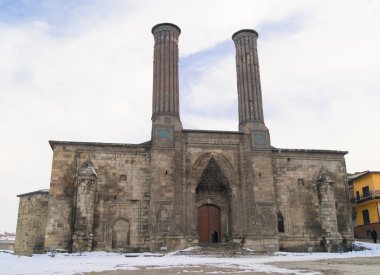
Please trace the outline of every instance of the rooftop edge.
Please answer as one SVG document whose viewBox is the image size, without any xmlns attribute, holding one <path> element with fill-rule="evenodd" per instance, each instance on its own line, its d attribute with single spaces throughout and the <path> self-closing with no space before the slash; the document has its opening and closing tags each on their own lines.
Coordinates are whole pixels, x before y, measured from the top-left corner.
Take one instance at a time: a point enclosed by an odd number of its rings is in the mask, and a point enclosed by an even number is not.
<svg viewBox="0 0 380 275">
<path fill-rule="evenodd" d="M 344 155 L 348 153 L 348 151 L 329 150 L 325 149 L 294 149 L 278 148 L 272 147 L 272 151 L 281 153 L 282 152 L 286 152 L 293 153 L 291 152 L 298 153 L 296 152 L 309 153 L 323 153 L 338 154 L 342 154 Z"/>
<path fill-rule="evenodd" d="M 39 190 L 30 192 L 17 195 L 17 197 L 21 197 L 37 194 L 49 194 L 49 189 L 43 189 Z"/>
<path fill-rule="evenodd" d="M 249 32 L 255 34 L 258 38 L 259 36 L 258 32 L 252 29 L 242 29 L 236 32 L 232 35 L 232 39 L 234 40 L 235 36 L 236 36 L 241 33 L 245 32 Z"/>
<path fill-rule="evenodd" d="M 166 26 L 170 26 L 176 28 L 179 32 L 180 35 L 181 33 L 181 29 L 176 25 L 172 23 L 161 23 L 157 24 L 153 26 L 151 31 L 153 35 L 155 29 L 158 27 L 166 25 Z"/>
<path fill-rule="evenodd" d="M 49 142 L 51 149 L 54 149 L 54 145 L 56 144 L 67 145 L 75 145 L 94 146 L 102 146 L 121 147 L 150 147 L 151 145 L 149 141 L 138 144 L 118 143 L 112 143 L 92 142 L 85 142 L 65 141 L 59 141 L 49 140 Z"/>
</svg>

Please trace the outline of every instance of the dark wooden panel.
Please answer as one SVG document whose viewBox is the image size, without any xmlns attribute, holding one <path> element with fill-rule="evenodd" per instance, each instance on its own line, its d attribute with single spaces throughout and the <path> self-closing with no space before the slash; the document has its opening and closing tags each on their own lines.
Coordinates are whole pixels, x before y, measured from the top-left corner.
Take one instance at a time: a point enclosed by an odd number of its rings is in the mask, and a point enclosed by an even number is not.
<svg viewBox="0 0 380 275">
<path fill-rule="evenodd" d="M 220 230 L 220 209 L 217 207 L 213 205 L 208 204 L 202 206 L 198 208 L 198 222 L 199 242 L 202 243 L 207 243 L 211 242 L 211 234 L 213 230 L 217 232 L 218 234 L 218 239 L 220 240 L 221 233 Z"/>
<path fill-rule="evenodd" d="M 208 221 L 208 205 L 204 205 L 198 208 L 198 216 L 199 238 L 199 242 L 202 243 L 206 243 L 209 241 L 208 232 L 208 226 L 209 228 Z"/>
</svg>

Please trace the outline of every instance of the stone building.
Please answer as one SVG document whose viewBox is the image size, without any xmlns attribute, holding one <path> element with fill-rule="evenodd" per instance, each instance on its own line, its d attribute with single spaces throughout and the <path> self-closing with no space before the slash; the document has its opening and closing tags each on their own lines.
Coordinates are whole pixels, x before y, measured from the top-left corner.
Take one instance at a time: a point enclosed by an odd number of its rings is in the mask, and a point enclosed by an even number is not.
<svg viewBox="0 0 380 275">
<path fill-rule="evenodd" d="M 240 30 L 232 36 L 236 49 L 236 58 L 239 124 L 239 131 L 211 131 L 183 129 L 180 119 L 178 73 L 178 42 L 180 30 L 175 24 L 163 23 L 152 27 L 154 39 L 152 129 L 151 140 L 140 144 L 126 144 L 56 141 L 49 142 L 54 153 L 49 193 L 44 191 L 20 195 L 20 202 L 15 253 L 30 253 L 53 247 L 72 251 L 83 250 L 102 250 L 133 249 L 156 251 L 162 249 L 175 250 L 195 244 L 212 242 L 211 233 L 217 234 L 217 242 L 228 243 L 237 243 L 259 251 L 291 250 L 296 251 L 329 251 L 349 245 L 353 238 L 346 181 L 345 152 L 325 150 L 281 149 L 271 146 L 269 131 L 264 120 L 257 48 L 258 33 L 253 30 Z"/>
<path fill-rule="evenodd" d="M 12 233 L 4 232 L 4 234 L 0 233 L 0 251 L 3 250 L 7 250 L 12 251 L 14 250 L 15 238 L 15 233 Z"/>
</svg>

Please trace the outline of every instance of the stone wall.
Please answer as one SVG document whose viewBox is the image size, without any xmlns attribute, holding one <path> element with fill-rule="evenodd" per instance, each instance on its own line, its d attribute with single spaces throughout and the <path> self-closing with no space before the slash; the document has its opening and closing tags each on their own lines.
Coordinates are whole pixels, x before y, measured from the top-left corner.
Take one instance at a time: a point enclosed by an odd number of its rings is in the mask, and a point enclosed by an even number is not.
<svg viewBox="0 0 380 275">
<path fill-rule="evenodd" d="M 372 223 L 374 224 L 361 225 L 355 226 L 354 230 L 354 234 L 355 238 L 362 239 L 371 239 L 371 234 L 369 233 L 373 230 L 375 230 L 379 237 L 380 231 L 380 224 L 378 223 Z"/>
<path fill-rule="evenodd" d="M 9 250 L 13 251 L 15 246 L 15 241 L 13 240 L 0 240 L 0 250 Z"/>
<path fill-rule="evenodd" d="M 49 193 L 47 189 L 35 192 L 19 195 L 20 199 L 19 206 L 17 227 L 16 234 L 16 241 L 14 249 L 16 254 L 25 254 L 42 253 L 44 250 L 45 228 L 46 229 L 48 197 Z"/>
<path fill-rule="evenodd" d="M 54 152 L 51 182 L 51 194 L 49 200 L 48 226 L 46 232 L 45 248 L 53 247 L 71 250 L 73 232 L 75 207 L 76 182 L 78 170 L 87 160 L 91 160 L 97 176 L 93 222 L 93 233 L 94 237 L 92 250 L 114 250 L 123 248 L 116 242 L 127 244 L 131 247 L 145 247 L 148 235 L 149 206 L 150 194 L 150 145 L 105 144 L 65 142 L 51 142 Z M 121 232 L 118 228 L 121 222 L 129 225 L 129 230 Z"/>
<path fill-rule="evenodd" d="M 330 214 L 336 216 L 329 220 L 337 222 L 338 231 L 342 238 L 341 246 L 347 247 L 353 239 L 350 215 L 350 206 L 348 196 L 344 156 L 345 152 L 314 150 L 291 150 L 277 149 L 273 151 L 273 158 L 274 180 L 276 188 L 276 198 L 278 215 L 283 216 L 284 222 L 284 232 L 280 232 L 280 250 L 308 251 L 310 249 L 323 251 L 327 248 L 323 246 L 323 227 L 321 218 L 321 214 L 325 215 L 322 209 L 323 200 L 318 189 L 318 179 L 322 172 L 327 173 L 334 183 L 333 188 L 333 195 L 335 199 L 335 210 Z"/>
</svg>

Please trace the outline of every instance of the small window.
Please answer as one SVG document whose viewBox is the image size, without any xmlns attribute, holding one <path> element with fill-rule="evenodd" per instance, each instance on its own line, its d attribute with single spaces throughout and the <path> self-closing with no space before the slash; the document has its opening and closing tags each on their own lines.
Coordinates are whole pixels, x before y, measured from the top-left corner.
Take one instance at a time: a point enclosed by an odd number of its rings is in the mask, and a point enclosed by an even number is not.
<svg viewBox="0 0 380 275">
<path fill-rule="evenodd" d="M 304 180 L 303 179 L 299 179 L 297 180 L 298 186 L 304 186 Z"/>
<path fill-rule="evenodd" d="M 366 197 L 370 196 L 370 193 L 369 186 L 366 186 L 362 188 L 363 194 L 363 198 Z"/>
<path fill-rule="evenodd" d="M 370 224 L 370 219 L 368 210 L 363 210 L 362 213 L 363 217 L 363 221 L 365 225 Z"/>
<path fill-rule="evenodd" d="M 284 219 L 281 213 L 282 212 L 278 212 L 277 214 L 278 226 L 278 232 L 283 233 L 285 232 L 284 223 Z"/>
<path fill-rule="evenodd" d="M 120 175 L 120 181 L 126 181 L 127 180 L 127 176 L 125 175 Z"/>
<path fill-rule="evenodd" d="M 356 191 L 356 199 L 357 201 L 360 200 L 360 195 L 359 191 Z"/>
</svg>

